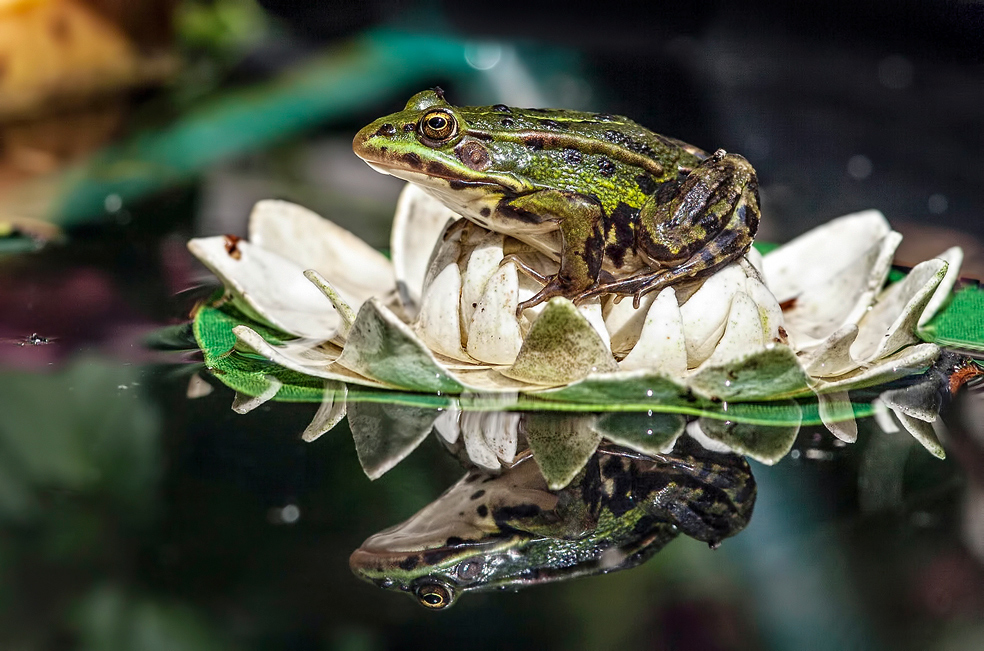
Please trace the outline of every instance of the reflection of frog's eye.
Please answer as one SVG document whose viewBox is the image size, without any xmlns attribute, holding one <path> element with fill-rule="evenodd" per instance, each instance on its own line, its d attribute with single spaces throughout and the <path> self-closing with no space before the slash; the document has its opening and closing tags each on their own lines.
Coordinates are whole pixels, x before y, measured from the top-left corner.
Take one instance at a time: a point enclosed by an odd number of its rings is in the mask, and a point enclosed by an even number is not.
<svg viewBox="0 0 984 651">
<path fill-rule="evenodd" d="M 423 116 L 419 124 L 422 135 L 429 140 L 438 141 L 444 141 L 453 137 L 457 131 L 457 123 L 454 117 L 450 114 L 444 111 L 432 111 Z"/>
<path fill-rule="evenodd" d="M 450 606 L 453 600 L 453 594 L 450 588 L 442 584 L 436 583 L 429 583 L 418 587 L 415 592 L 417 598 L 420 604 L 429 609 L 439 610 Z"/>
</svg>

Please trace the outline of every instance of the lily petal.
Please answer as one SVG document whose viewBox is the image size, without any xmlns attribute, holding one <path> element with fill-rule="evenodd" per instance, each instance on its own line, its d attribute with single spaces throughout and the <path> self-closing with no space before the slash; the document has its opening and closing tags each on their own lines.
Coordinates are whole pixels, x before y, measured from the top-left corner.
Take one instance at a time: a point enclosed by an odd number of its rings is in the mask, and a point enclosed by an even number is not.
<svg viewBox="0 0 984 651">
<path fill-rule="evenodd" d="M 417 315 L 423 291 L 424 279 L 428 269 L 431 251 L 447 225 L 458 217 L 442 203 L 412 183 L 407 183 L 398 200 L 391 233 L 390 247 L 396 284 L 406 313 L 412 318 Z"/>
<path fill-rule="evenodd" d="M 315 416 L 302 433 L 301 438 L 306 442 L 312 442 L 335 427 L 347 415 L 347 405 L 346 401 L 347 391 L 347 385 L 341 382 L 329 381 L 325 383 L 325 393 L 321 404 Z"/>
<path fill-rule="evenodd" d="M 303 275 L 304 268 L 285 258 L 243 240 L 234 241 L 231 245 L 228 237 L 219 236 L 192 239 L 188 244 L 189 250 L 221 279 L 238 307 L 250 317 L 288 333 L 299 336 L 326 340 L 335 335 L 340 323 L 339 315 L 331 304 Z"/>
<path fill-rule="evenodd" d="M 628 354 L 619 364 L 622 371 L 646 369 L 672 377 L 682 377 L 687 371 L 687 352 L 681 311 L 677 302 L 675 291 L 671 286 L 661 290 L 650 304 L 638 340 Z"/>
<path fill-rule="evenodd" d="M 510 365 L 514 363 L 523 344 L 523 340 L 519 322 L 515 315 L 518 304 L 519 282 L 516 266 L 510 262 L 498 269 L 486 283 L 484 292 L 473 308 L 468 328 L 467 350 L 470 356 L 487 363 L 501 365 Z"/>
<path fill-rule="evenodd" d="M 380 253 L 352 233 L 302 206 L 280 200 L 266 200 L 257 202 L 249 218 L 249 239 L 253 245 L 289 259 L 304 269 L 314 269 L 330 280 L 349 305 L 358 306 L 373 296 L 384 296 L 395 290 L 395 280 L 392 264 Z"/>
<path fill-rule="evenodd" d="M 366 402 L 354 402 L 348 406 L 348 420 L 359 460 L 367 477 L 371 480 L 379 478 L 405 458 L 428 436 L 440 412 L 434 410 L 402 405 Z"/>
<path fill-rule="evenodd" d="M 421 302 L 420 311 L 414 330 L 423 342 L 436 352 L 454 359 L 466 361 L 472 360 L 462 349 L 459 306 L 462 289 L 461 276 L 456 264 L 448 264 L 427 288 Z"/>
</svg>

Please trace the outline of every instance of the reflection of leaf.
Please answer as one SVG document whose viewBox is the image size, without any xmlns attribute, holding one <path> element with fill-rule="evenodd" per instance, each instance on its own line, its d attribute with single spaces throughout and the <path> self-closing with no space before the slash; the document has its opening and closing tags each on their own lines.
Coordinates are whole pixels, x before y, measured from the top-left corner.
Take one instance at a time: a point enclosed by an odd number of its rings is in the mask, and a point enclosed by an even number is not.
<svg viewBox="0 0 984 651">
<path fill-rule="evenodd" d="M 354 403 L 348 405 L 348 420 L 360 462 L 369 479 L 377 479 L 405 458 L 426 438 L 439 415 L 439 411 L 399 405 L 368 403 Z"/>
<path fill-rule="evenodd" d="M 653 412 L 640 413 L 636 412 L 618 412 L 602 415 L 594 425 L 594 429 L 604 437 L 613 442 L 646 454 L 655 454 L 666 452 L 685 428 L 686 420 L 682 415 Z"/>
<path fill-rule="evenodd" d="M 774 464 L 788 453 L 794 443 L 800 427 L 799 422 L 782 425 L 766 425 L 746 423 L 702 417 L 697 422 L 700 431 L 709 438 L 719 442 L 738 452 L 768 465 Z M 736 417 L 740 415 L 740 405 L 730 405 L 729 410 L 734 408 Z M 786 405 L 792 410 L 799 408 L 797 403 L 790 401 Z"/>
<path fill-rule="evenodd" d="M 132 649 L 139 649 L 147 651 L 164 651 L 172 649 L 180 649 L 190 651 L 217 651 L 227 647 L 193 611 L 184 606 L 164 603 L 148 598 L 133 598 L 115 586 L 105 586 L 94 590 L 76 604 L 72 617 L 81 641 L 80 649 L 96 651 L 126 651 Z"/>
<path fill-rule="evenodd" d="M 559 416 L 555 414 L 530 413 L 526 415 L 524 422 L 527 440 L 535 458 L 550 488 L 555 490 L 565 487 L 584 466 L 599 444 L 601 436 L 592 428 L 594 416 L 576 415 Z"/>
<path fill-rule="evenodd" d="M 131 514 L 140 514 L 156 481 L 159 454 L 155 415 L 141 399 L 137 386 L 138 371 L 132 367 L 109 366 L 92 360 L 83 360 L 59 374 L 43 375 L 9 372 L 0 376 L 0 466 L 9 466 L 13 472 L 5 477 L 5 481 L 18 480 L 28 487 L 107 492 L 118 502 L 135 507 Z M 14 487 L 10 487 L 0 505 L 15 508 L 27 505 Z"/>
</svg>

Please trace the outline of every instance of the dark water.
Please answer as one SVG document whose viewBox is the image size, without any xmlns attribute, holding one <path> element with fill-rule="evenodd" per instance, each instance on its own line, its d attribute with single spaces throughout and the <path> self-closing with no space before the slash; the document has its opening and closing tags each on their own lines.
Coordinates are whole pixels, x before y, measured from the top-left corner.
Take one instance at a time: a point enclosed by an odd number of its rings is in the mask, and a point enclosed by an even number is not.
<svg viewBox="0 0 984 651">
<path fill-rule="evenodd" d="M 408 599 L 357 580 L 347 558 L 368 536 L 409 517 L 457 481 L 464 471 L 433 436 L 381 480 L 370 482 L 361 471 L 346 422 L 310 444 L 299 440 L 317 405 L 268 403 L 243 416 L 230 410 L 233 393 L 205 374 L 210 393 L 191 399 L 190 386 L 203 393 L 195 355 L 147 348 L 147 337 L 186 320 L 208 276 L 183 247 L 192 234 L 243 233 L 247 209 L 254 199 L 283 196 L 313 207 L 385 247 L 386 223 L 397 188 L 355 161 L 346 145 L 355 127 L 401 104 L 409 94 L 397 87 L 356 115 L 274 141 L 268 148 L 201 168 L 177 186 L 87 220 L 39 251 L 0 256 L 0 649 L 328 649 L 471 648 L 846 649 L 976 649 L 984 647 L 984 407 L 981 394 L 966 390 L 944 410 L 940 432 L 948 459 L 936 460 L 903 431 L 890 433 L 865 420 L 855 445 L 839 446 L 823 428 L 802 428 L 792 454 L 773 467 L 751 462 L 759 496 L 748 528 L 716 549 L 682 535 L 639 569 L 508 592 L 469 595 L 447 612 L 430 613 Z M 781 30 L 750 36 L 755 17 L 710 12 L 691 23 L 674 14 L 654 39 L 613 46 L 611 39 L 561 39 L 568 65 L 563 78 L 537 77 L 537 96 L 554 103 L 580 97 L 588 108 L 628 113 L 648 125 L 701 144 L 712 139 L 752 157 L 762 176 L 767 238 L 779 240 L 848 210 L 878 206 L 924 250 L 907 249 L 915 262 L 958 242 L 968 250 L 968 276 L 979 270 L 981 180 L 980 67 L 959 39 L 948 50 L 885 35 L 860 45 L 849 28 L 828 41 L 793 21 Z M 488 87 L 433 75 L 462 101 L 489 102 L 494 92 L 522 97 L 522 68 L 513 68 Z M 656 47 L 651 66 L 639 62 Z"/>
</svg>

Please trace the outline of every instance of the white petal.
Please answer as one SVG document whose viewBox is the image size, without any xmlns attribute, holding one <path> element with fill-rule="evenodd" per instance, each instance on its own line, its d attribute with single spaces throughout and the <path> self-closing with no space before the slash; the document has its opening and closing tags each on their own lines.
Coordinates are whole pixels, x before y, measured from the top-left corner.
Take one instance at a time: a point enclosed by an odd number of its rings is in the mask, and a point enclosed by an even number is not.
<svg viewBox="0 0 984 651">
<path fill-rule="evenodd" d="M 479 360 L 492 364 L 505 365 L 513 364 L 523 342 L 520 326 L 515 314 L 518 303 L 518 279 L 516 266 L 510 262 L 499 268 L 487 282 L 484 294 L 478 302 L 469 324 L 467 346 L 468 354 Z"/>
<path fill-rule="evenodd" d="M 852 356 L 858 360 L 871 360 L 892 353 L 909 344 L 917 342 L 916 327 L 919 318 L 946 272 L 947 263 L 939 259 L 932 259 L 919 264 L 902 280 L 889 287 L 878 297 L 878 301 L 859 323 L 859 334 L 851 349 Z"/>
<path fill-rule="evenodd" d="M 470 359 L 462 349 L 459 308 L 461 292 L 461 277 L 456 264 L 449 264 L 426 289 L 421 304 L 415 330 L 420 338 L 434 351 L 452 358 L 466 361 Z"/>
<path fill-rule="evenodd" d="M 302 273 L 331 303 L 339 315 L 340 323 L 335 339 L 344 340 L 348 333 L 355 319 L 355 312 L 344 300 L 337 290 L 318 271 L 309 268 Z"/>
<path fill-rule="evenodd" d="M 730 310 L 731 300 L 735 293 L 745 287 L 746 275 L 738 264 L 731 264 L 709 277 L 697 291 L 681 307 L 681 312 L 688 356 L 688 367 L 694 368 L 709 357 L 724 332 Z"/>
<path fill-rule="evenodd" d="M 602 306 L 599 298 L 593 297 L 577 305 L 578 310 L 593 327 L 606 347 L 611 350 L 611 342 L 609 333 L 606 327 L 604 318 L 602 314 Z"/>
<path fill-rule="evenodd" d="M 847 324 L 832 334 L 817 347 L 801 358 L 804 367 L 808 374 L 815 377 L 833 377 L 841 375 L 857 367 L 857 362 L 851 357 L 850 349 L 856 339 L 859 330 L 857 324 Z"/>
<path fill-rule="evenodd" d="M 818 412 L 822 422 L 833 435 L 847 443 L 854 443 L 857 438 L 858 430 L 848 391 L 839 391 L 830 393 L 818 394 Z"/>
<path fill-rule="evenodd" d="M 813 384 L 813 389 L 818 392 L 853 389 L 885 383 L 923 371 L 934 363 L 939 354 L 939 347 L 931 343 L 923 343 L 907 347 L 891 355 L 880 359 L 871 366 L 831 380 L 819 379 Z"/>
<path fill-rule="evenodd" d="M 434 427 L 438 434 L 449 444 L 453 445 L 458 439 L 461 433 L 460 422 L 461 411 L 457 405 L 457 400 L 444 410 L 434 423 Z"/>
<path fill-rule="evenodd" d="M 395 289 L 395 280 L 392 264 L 381 254 L 355 235 L 330 221 L 303 207 L 286 201 L 266 200 L 257 203 L 250 216 L 249 239 L 254 245 L 276 253 L 293 261 L 304 269 L 314 269 L 330 280 L 349 304 L 356 307 L 372 296 L 383 297 Z"/>
<path fill-rule="evenodd" d="M 496 454 L 486 440 L 484 431 L 486 414 L 482 412 L 463 412 L 459 420 L 466 452 L 470 460 L 477 466 L 490 470 L 498 470 L 501 466 Z"/>
<path fill-rule="evenodd" d="M 340 323 L 337 312 L 328 300 L 303 275 L 304 268 L 285 258 L 243 240 L 232 242 L 225 236 L 191 239 L 188 244 L 189 250 L 218 276 L 233 295 L 237 305 L 249 316 L 290 334 L 324 340 L 330 339 L 335 333 Z"/>
<path fill-rule="evenodd" d="M 678 305 L 675 292 L 672 287 L 665 287 L 652 301 L 645 319 L 638 341 L 626 357 L 618 364 L 623 371 L 646 369 L 673 377 L 681 377 L 687 371 L 687 353 L 684 336 L 682 315 Z"/>
<path fill-rule="evenodd" d="M 508 464 L 515 460 L 518 446 L 518 429 L 522 414 L 511 412 L 483 412 L 483 433 L 487 444 L 500 460 Z"/>
<path fill-rule="evenodd" d="M 642 297 L 639 309 L 634 309 L 632 300 L 608 300 L 603 310 L 606 328 L 610 334 L 612 352 L 617 355 L 626 355 L 636 346 L 644 327 L 647 322 L 650 309 L 657 295 L 654 291 Z"/>
<path fill-rule="evenodd" d="M 325 387 L 325 395 L 316 415 L 302 433 L 301 438 L 306 442 L 312 442 L 331 429 L 343 419 L 348 411 L 346 402 L 347 386 L 343 383 L 328 381 Z"/>
<path fill-rule="evenodd" d="M 264 376 L 268 383 L 267 388 L 259 395 L 253 396 L 242 394 L 237 392 L 233 400 L 232 410 L 239 414 L 245 414 L 253 410 L 272 399 L 276 396 L 283 384 L 276 378 L 272 376 Z"/>
<path fill-rule="evenodd" d="M 857 322 L 870 306 L 874 297 L 884 284 L 890 269 L 893 256 L 901 240 L 901 235 L 892 231 L 862 254 L 845 265 L 835 260 L 831 266 L 841 266 L 840 270 L 817 284 L 806 287 L 794 298 L 793 305 L 786 310 L 784 315 L 787 332 L 798 348 L 808 347 L 827 337 L 845 324 Z"/>
<path fill-rule="evenodd" d="M 781 329 L 784 329 L 784 316 L 777 300 L 758 274 L 749 274 L 745 283 L 745 292 L 757 306 L 765 340 L 780 343 L 786 343 Z"/>
<path fill-rule="evenodd" d="M 415 315 L 422 296 L 424 280 L 431 254 L 449 221 L 457 219 L 456 215 L 442 203 L 412 183 L 408 183 L 400 194 L 392 227 L 390 245 L 396 282 L 406 313 Z"/>
<path fill-rule="evenodd" d="M 710 357 L 701 366 L 723 365 L 739 357 L 745 356 L 757 349 L 761 349 L 765 344 L 763 328 L 758 307 L 752 299 L 743 291 L 738 291 L 733 298 L 724 333 Z"/>
<path fill-rule="evenodd" d="M 734 452 L 734 450 L 722 442 L 710 438 L 702 431 L 698 420 L 693 420 L 686 424 L 686 433 L 700 445 L 711 452 L 728 453 Z"/>
<path fill-rule="evenodd" d="M 880 211 L 869 210 L 840 217 L 811 230 L 770 252 L 764 256 L 763 269 L 767 284 L 781 303 L 798 296 L 804 289 L 823 283 L 868 250 L 872 243 L 880 240 L 892 230 Z"/>
<path fill-rule="evenodd" d="M 959 247 L 952 247 L 936 257 L 947 262 L 948 266 L 946 273 L 918 321 L 918 326 L 922 326 L 929 322 L 936 314 L 949 297 L 955 284 L 959 277 L 960 269 L 963 259 L 963 250 Z"/>
<path fill-rule="evenodd" d="M 462 286 L 460 298 L 460 310 L 462 322 L 467 327 L 471 322 L 479 301 L 485 293 L 485 289 L 490 278 L 496 273 L 503 258 L 503 246 L 504 236 L 497 233 L 490 233 L 482 239 L 469 256 L 462 277 Z"/>
</svg>

